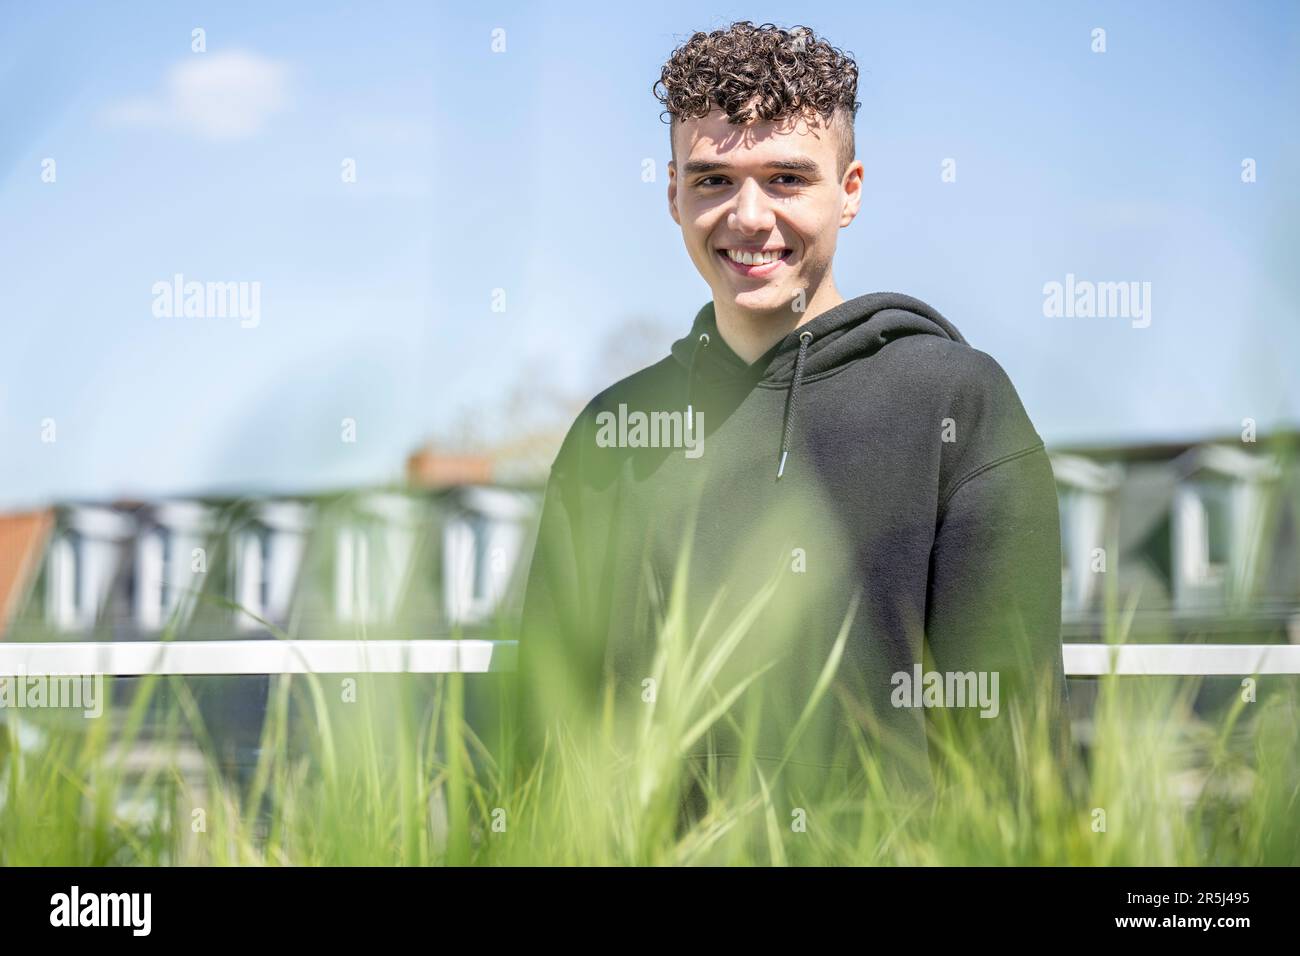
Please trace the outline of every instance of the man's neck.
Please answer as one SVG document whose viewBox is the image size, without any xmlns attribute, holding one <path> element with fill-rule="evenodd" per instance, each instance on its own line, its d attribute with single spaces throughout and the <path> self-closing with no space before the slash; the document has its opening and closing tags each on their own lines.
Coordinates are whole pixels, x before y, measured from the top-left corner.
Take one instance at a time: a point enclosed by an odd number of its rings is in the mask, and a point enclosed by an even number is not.
<svg viewBox="0 0 1300 956">
<path fill-rule="evenodd" d="M 843 301 L 833 282 L 828 280 L 807 303 L 806 308 L 799 312 L 789 308 L 774 312 L 754 312 L 736 307 L 733 303 L 714 301 L 715 317 L 719 334 L 730 349 L 744 361 L 751 364 L 794 330 Z"/>
</svg>

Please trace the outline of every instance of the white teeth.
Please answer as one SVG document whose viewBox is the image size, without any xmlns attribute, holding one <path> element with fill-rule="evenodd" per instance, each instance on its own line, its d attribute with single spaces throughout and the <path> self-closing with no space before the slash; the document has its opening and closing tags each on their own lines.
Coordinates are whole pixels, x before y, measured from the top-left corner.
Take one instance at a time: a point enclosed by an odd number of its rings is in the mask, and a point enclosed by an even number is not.
<svg viewBox="0 0 1300 956">
<path fill-rule="evenodd" d="M 773 250 L 756 253 L 746 251 L 744 252 L 728 249 L 725 254 L 733 261 L 745 265 L 760 265 L 769 264 L 781 258 L 782 250 Z"/>
</svg>

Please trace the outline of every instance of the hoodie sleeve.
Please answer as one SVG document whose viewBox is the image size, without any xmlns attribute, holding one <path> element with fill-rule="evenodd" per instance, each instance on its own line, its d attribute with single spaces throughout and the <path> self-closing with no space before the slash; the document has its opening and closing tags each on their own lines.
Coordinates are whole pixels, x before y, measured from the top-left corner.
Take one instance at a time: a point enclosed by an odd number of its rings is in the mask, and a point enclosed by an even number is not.
<svg viewBox="0 0 1300 956">
<path fill-rule="evenodd" d="M 580 547 L 583 531 L 579 484 L 570 465 L 572 440 L 567 440 L 549 474 L 543 500 L 539 525 L 526 585 L 519 634 L 516 696 L 521 760 L 526 766 L 539 758 L 546 736 L 574 706 L 590 698 L 583 691 L 596 687 L 600 664 L 593 640 L 593 632 L 585 604 L 590 591 L 585 564 L 586 549 Z M 581 428 L 578 424 L 569 438 Z"/>
<path fill-rule="evenodd" d="M 1049 458 L 1006 375 L 991 358 L 979 353 L 982 373 L 954 398 L 956 429 L 967 428 L 965 448 L 954 449 L 954 461 L 940 495 L 927 598 L 926 636 L 935 671 L 998 674 L 997 713 L 982 717 L 976 707 L 952 715 L 959 730 L 974 731 L 985 745 L 1000 752 L 1011 746 L 1014 732 L 1012 710 L 1045 706 L 1049 727 L 1049 741 L 1060 758 L 1069 739 L 1060 631 L 1061 598 L 1059 513 L 1055 482 Z"/>
</svg>

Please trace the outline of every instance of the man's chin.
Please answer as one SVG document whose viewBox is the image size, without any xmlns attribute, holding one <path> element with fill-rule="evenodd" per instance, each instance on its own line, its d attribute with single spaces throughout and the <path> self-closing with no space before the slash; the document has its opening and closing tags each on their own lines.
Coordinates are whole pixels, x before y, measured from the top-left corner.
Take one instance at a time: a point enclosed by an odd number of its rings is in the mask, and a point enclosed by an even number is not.
<svg viewBox="0 0 1300 956">
<path fill-rule="evenodd" d="M 772 315 L 789 313 L 794 293 L 787 297 L 781 288 L 759 288 L 751 290 L 729 290 L 725 295 L 725 301 L 737 309 L 757 315 Z M 715 295 L 715 303 L 723 300 Z"/>
</svg>

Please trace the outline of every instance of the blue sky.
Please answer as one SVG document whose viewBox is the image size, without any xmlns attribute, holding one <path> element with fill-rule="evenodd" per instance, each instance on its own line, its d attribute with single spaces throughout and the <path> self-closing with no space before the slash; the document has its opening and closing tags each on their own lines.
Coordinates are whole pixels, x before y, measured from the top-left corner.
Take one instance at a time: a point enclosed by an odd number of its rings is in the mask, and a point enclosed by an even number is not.
<svg viewBox="0 0 1300 956">
<path fill-rule="evenodd" d="M 709 297 L 665 208 L 667 131 L 650 91 L 664 58 L 693 32 L 741 19 L 808 24 L 860 63 L 858 147 L 867 175 L 862 214 L 840 237 L 835 279 L 844 296 L 894 289 L 929 301 L 1006 368 L 1048 443 L 1199 436 L 1300 419 L 1296 183 L 1300 5 L 1293 3 L 800 4 L 794 21 L 778 5 L 448 4 L 221 4 L 37 5 L 3 2 L 0 21 L 0 506 L 17 507 L 72 497 L 314 489 L 391 480 L 420 440 L 526 382 L 590 393 L 602 384 L 600 344 L 630 318 L 647 317 L 668 330 L 640 364 L 656 361 Z M 1070 274 L 1084 280 L 1151 282 L 1151 326 L 1137 329 L 1125 318 L 1044 317 L 1042 286 Z M 260 319 L 156 317 L 151 287 L 179 272 L 191 280 L 260 282 Z M 340 442 L 342 418 L 357 420 L 357 442 Z M 1241 161 L 1256 160 L 1257 182 L 1241 183 Z M 956 159 L 957 182 L 941 182 L 941 162 Z M 646 157 L 660 164 L 657 182 L 641 181 Z M 1092 52 L 1093 28 L 1106 29 L 1106 52 Z M 191 52 L 194 28 L 205 30 L 206 53 Z M 356 160 L 356 183 L 342 182 L 341 163 Z M 506 311 L 492 311 L 494 288 L 506 289 Z M 505 52 L 492 52 L 493 30 L 504 29 Z M 45 420 L 55 421 L 56 442 L 41 441 Z"/>
</svg>

